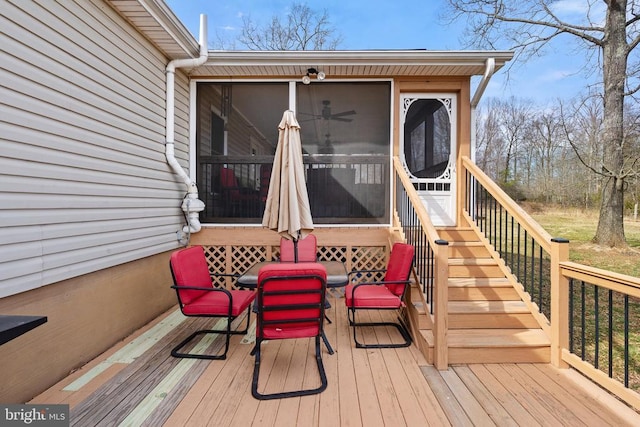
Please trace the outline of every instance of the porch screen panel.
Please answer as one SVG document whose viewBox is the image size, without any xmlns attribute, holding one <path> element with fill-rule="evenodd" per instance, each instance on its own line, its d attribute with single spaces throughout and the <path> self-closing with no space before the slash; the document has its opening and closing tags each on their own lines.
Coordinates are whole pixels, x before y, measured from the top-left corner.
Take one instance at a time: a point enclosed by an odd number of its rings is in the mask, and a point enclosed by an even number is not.
<svg viewBox="0 0 640 427">
<path fill-rule="evenodd" d="M 198 119 L 196 136 L 197 156 L 197 182 L 201 197 L 205 204 L 205 209 L 201 216 L 202 221 L 206 223 L 259 223 L 264 209 L 264 197 L 268 188 L 271 166 L 278 139 L 278 125 L 289 106 L 289 86 L 287 82 L 273 83 L 207 83 L 197 84 L 197 115 Z"/>
<path fill-rule="evenodd" d="M 432 99 L 422 99 L 414 102 L 408 111 L 405 122 L 405 161 L 412 175 L 419 178 L 435 178 L 441 175 L 446 169 L 451 150 L 451 123 L 445 106 L 440 100 Z"/>
<path fill-rule="evenodd" d="M 313 219 L 316 224 L 372 224 L 389 222 L 390 116 L 390 82 L 354 83 L 333 83 L 323 82 L 308 85 L 298 84 L 296 88 L 296 115 L 300 124 L 305 168 Z M 203 82 L 197 84 L 197 181 L 201 197 L 206 206 L 201 218 L 204 223 L 231 223 L 256 224 L 261 222 L 278 135 L 277 127 L 285 110 L 289 108 L 289 83 L 219 83 Z"/>
<path fill-rule="evenodd" d="M 297 116 L 301 126 L 301 136 L 307 172 L 307 180 L 312 213 L 315 224 L 383 223 L 389 222 L 389 163 L 390 141 L 390 84 L 386 82 L 375 82 L 333 83 L 323 82 L 307 85 L 299 83 L 296 90 L 297 98 Z"/>
</svg>

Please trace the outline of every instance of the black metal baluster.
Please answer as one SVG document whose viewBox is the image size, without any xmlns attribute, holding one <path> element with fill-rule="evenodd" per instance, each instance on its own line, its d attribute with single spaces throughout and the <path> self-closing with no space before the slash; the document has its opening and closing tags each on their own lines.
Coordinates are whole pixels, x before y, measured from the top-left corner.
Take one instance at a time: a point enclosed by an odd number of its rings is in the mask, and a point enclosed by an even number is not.
<svg viewBox="0 0 640 427">
<path fill-rule="evenodd" d="M 599 309 L 599 288 L 595 285 L 593 286 L 594 294 L 594 310 L 593 317 L 594 315 L 595 333 L 595 337 L 594 360 L 594 367 L 599 370 L 599 356 L 600 338 Z"/>
<path fill-rule="evenodd" d="M 528 233 L 526 229 L 524 231 L 524 237 L 523 241 L 524 245 L 524 252 L 523 256 L 524 270 L 523 275 L 521 279 L 522 284 L 526 292 L 527 290 L 527 280 L 528 258 L 527 254 L 528 250 Z"/>
<path fill-rule="evenodd" d="M 520 271 L 521 259 L 522 258 L 521 253 L 521 245 L 520 245 L 522 237 L 521 234 L 521 228 L 519 222 L 517 225 L 517 255 L 517 277 L 519 282 L 521 279 Z"/>
<path fill-rule="evenodd" d="M 503 249 L 502 234 L 503 208 L 501 204 L 499 206 L 498 220 L 497 235 L 497 248 L 501 258 L 503 258 Z"/>
<path fill-rule="evenodd" d="M 585 312 L 586 306 L 585 283 L 584 281 L 581 281 L 581 358 L 584 362 L 585 358 L 585 351 L 586 331 L 585 333 L 586 325 Z"/>
<path fill-rule="evenodd" d="M 534 299 L 535 277 L 535 241 L 532 236 L 531 241 L 531 275 L 530 282 L 531 286 L 529 292 L 531 296 L 532 299 Z"/>
<path fill-rule="evenodd" d="M 629 296 L 624 294 L 624 383 L 625 387 L 629 388 L 629 348 L 630 350 L 629 341 Z"/>
<path fill-rule="evenodd" d="M 614 329 L 613 320 L 613 291 L 609 289 L 608 292 L 608 362 L 608 374 L 611 379 L 613 375 L 613 327 Z"/>
<path fill-rule="evenodd" d="M 574 347 L 574 314 L 575 316 L 574 309 L 574 279 L 570 278 L 569 281 L 569 341 L 569 349 L 570 353 L 574 353 L 575 348 Z"/>
<path fill-rule="evenodd" d="M 511 250 L 510 248 L 511 253 L 510 268 L 513 274 L 514 256 L 514 227 L 515 221 L 513 216 L 511 216 L 511 227 L 510 225 L 511 233 Z"/>
<path fill-rule="evenodd" d="M 544 313 L 543 286 L 543 248 L 539 244 L 539 274 L 538 278 L 539 286 L 538 296 L 539 300 L 539 305 L 538 303 L 540 313 Z"/>
</svg>

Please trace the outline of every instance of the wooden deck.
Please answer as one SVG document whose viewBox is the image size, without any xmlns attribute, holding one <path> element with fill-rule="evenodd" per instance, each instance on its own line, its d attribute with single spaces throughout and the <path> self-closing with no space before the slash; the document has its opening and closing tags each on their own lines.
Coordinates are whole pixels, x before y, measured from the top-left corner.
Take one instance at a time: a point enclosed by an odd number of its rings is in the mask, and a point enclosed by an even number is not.
<svg viewBox="0 0 640 427">
<path fill-rule="evenodd" d="M 249 425 L 290 426 L 399 426 L 452 425 L 456 426 L 571 425 L 640 425 L 640 416 L 572 370 L 558 370 L 546 364 L 492 364 L 460 365 L 441 372 L 428 365 L 415 345 L 408 348 L 367 350 L 354 348 L 343 301 L 332 299 L 333 306 L 328 314 L 334 322 L 326 325 L 326 333 L 337 353 L 329 355 L 323 347 L 323 358 L 329 382 L 327 390 L 319 395 L 259 402 L 250 393 L 254 359 L 251 355 L 252 335 L 233 337 L 227 361 L 213 361 L 172 358 L 169 349 L 195 327 L 204 325 L 202 319 L 185 319 L 177 309 L 172 310 L 34 399 L 30 403 L 68 403 L 71 408 L 71 425 L 86 426 L 116 425 L 139 426 L 245 426 Z M 272 392 L 317 384 L 317 374 L 313 357 L 314 348 L 312 340 L 269 341 L 264 346 L 259 390 Z M 387 331 L 367 331 L 366 340 L 389 339 Z M 211 344 L 213 348 L 221 344 L 218 338 Z"/>
</svg>

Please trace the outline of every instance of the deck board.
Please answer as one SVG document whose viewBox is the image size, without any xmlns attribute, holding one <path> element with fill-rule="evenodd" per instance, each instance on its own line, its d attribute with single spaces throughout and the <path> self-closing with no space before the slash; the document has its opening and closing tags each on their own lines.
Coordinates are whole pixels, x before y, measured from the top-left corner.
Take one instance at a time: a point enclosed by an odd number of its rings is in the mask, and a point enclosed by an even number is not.
<svg viewBox="0 0 640 427">
<path fill-rule="evenodd" d="M 571 415 L 576 417 L 575 422 L 586 426 L 606 425 L 607 421 L 601 417 L 599 413 L 593 411 L 589 405 L 581 403 L 578 399 L 550 377 L 554 372 L 546 365 L 541 364 L 537 365 L 523 365 L 518 367 L 522 373 L 526 375 L 529 382 L 535 382 L 540 387 L 540 391 L 546 392 L 550 394 L 549 404 L 554 406 L 559 410 L 565 409 Z M 562 401 L 563 408 L 556 406 Z"/>
<path fill-rule="evenodd" d="M 474 374 L 468 366 L 456 366 L 451 369 L 464 384 L 467 389 L 474 397 L 495 425 L 509 427 L 519 426 L 518 424 L 505 408 L 492 394 L 486 387 L 484 383 Z"/>
<path fill-rule="evenodd" d="M 362 383 L 370 377 L 361 373 L 368 373 L 369 369 L 365 359 L 367 355 L 362 352 L 354 352 L 351 346 L 352 340 L 346 316 L 339 314 L 347 313 L 343 305 L 338 310 L 337 306 L 334 310 L 337 314 L 332 317 L 337 326 L 330 329 L 337 331 L 329 337 L 336 337 L 331 341 L 335 343 L 337 360 L 332 364 L 337 366 L 338 383 L 337 392 L 331 393 L 331 397 L 335 400 L 334 405 L 340 409 L 334 421 L 338 422 L 342 421 L 345 425 L 370 425 L 374 426 L 380 423 L 381 417 L 372 382 Z M 359 395 L 358 390 L 365 391 Z"/>
<path fill-rule="evenodd" d="M 118 425 L 122 423 L 147 426 L 299 426 L 401 426 L 492 425 L 505 426 L 528 425 L 640 425 L 639 415 L 575 372 L 556 369 L 547 364 L 479 364 L 452 366 L 448 371 L 438 371 L 427 363 L 423 355 L 415 346 L 395 349 L 355 349 L 342 298 L 331 299 L 332 306 L 327 312 L 333 322 L 325 325 L 327 335 L 336 353 L 330 356 L 322 344 L 322 355 L 328 380 L 327 390 L 318 395 L 259 402 L 250 395 L 254 361 L 251 336 L 233 336 L 227 359 L 223 361 L 177 359 L 170 356 L 170 349 L 194 328 L 212 324 L 208 319 L 189 319 L 177 321 L 173 310 L 158 318 L 154 324 L 166 319 L 169 327 L 156 328 L 151 324 L 34 399 L 31 403 L 67 403 L 71 406 L 71 425 Z M 315 345 L 312 339 L 267 342 L 263 344 L 260 389 L 271 392 L 319 385 L 319 381 L 314 357 Z M 358 335 L 366 342 L 398 340 L 396 329 L 364 327 Z M 392 313 L 363 312 L 361 321 L 395 320 Z M 219 336 L 206 351 L 216 351 L 223 343 Z M 136 357 L 123 356 L 125 352 Z"/>
<path fill-rule="evenodd" d="M 487 365 L 471 365 L 472 373 L 476 376 L 489 392 L 509 414 L 519 425 L 536 426 L 541 425 L 520 403 L 510 391 L 508 388 L 509 384 L 504 385 L 488 370 Z"/>
</svg>

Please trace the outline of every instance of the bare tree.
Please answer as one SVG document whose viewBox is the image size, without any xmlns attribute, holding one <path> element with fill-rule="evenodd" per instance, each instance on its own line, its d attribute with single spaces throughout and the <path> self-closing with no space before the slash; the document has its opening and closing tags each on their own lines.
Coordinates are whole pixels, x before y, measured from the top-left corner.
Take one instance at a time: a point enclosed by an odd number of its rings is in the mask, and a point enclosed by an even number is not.
<svg viewBox="0 0 640 427">
<path fill-rule="evenodd" d="M 553 201 L 557 202 L 564 199 L 562 192 L 561 177 L 558 172 L 561 172 L 561 160 L 565 157 L 563 153 L 564 144 L 561 143 L 562 139 L 562 126 L 559 114 L 552 112 L 542 112 L 532 121 L 533 133 L 530 143 L 533 154 L 532 159 L 536 164 L 538 173 L 539 181 L 538 190 L 547 202 Z"/>
<path fill-rule="evenodd" d="M 531 110 L 531 106 L 530 102 L 511 97 L 503 105 L 503 125 L 502 129 L 503 137 L 506 142 L 505 150 L 505 167 L 501 174 L 501 181 L 505 184 L 509 183 L 514 184 L 518 182 L 518 170 L 521 151 L 529 133 L 528 127 L 530 122 Z"/>
<path fill-rule="evenodd" d="M 560 112 L 559 113 L 563 130 L 564 138 L 572 147 L 580 163 L 593 173 L 586 175 L 583 179 L 583 201 L 585 208 L 590 207 L 593 196 L 602 185 L 602 181 L 607 178 L 601 175 L 600 166 L 604 158 L 602 142 L 603 121 L 602 96 L 577 97 L 573 102 L 567 103 L 561 101 L 558 103 Z"/>
<path fill-rule="evenodd" d="M 500 126 L 501 126 L 498 109 L 493 107 L 498 103 L 497 98 L 489 98 L 478 108 L 477 113 L 480 119 L 476 121 L 476 149 L 477 157 L 476 162 L 482 169 L 486 173 L 495 180 L 497 179 L 496 156 L 501 150 Z"/>
<path fill-rule="evenodd" d="M 335 50 L 341 42 L 342 38 L 331 25 L 327 11 L 317 12 L 309 8 L 306 4 L 298 3 L 293 3 L 288 13 L 284 16 L 273 15 L 268 23 L 264 24 L 257 23 L 249 16 L 244 17 L 242 30 L 238 41 L 250 50 Z"/>
<path fill-rule="evenodd" d="M 548 0 L 448 0 L 455 18 L 467 18 L 470 39 L 474 44 L 494 48 L 507 43 L 520 54 L 539 54 L 551 41 L 561 37 L 565 40 L 567 36 L 589 48 L 592 55 L 585 55 L 586 62 L 597 57 L 602 74 L 602 90 L 604 102 L 604 117 L 601 137 L 603 142 L 603 160 L 598 172 L 605 177 L 602 188 L 602 196 L 599 219 L 594 242 L 608 246 L 626 246 L 623 221 L 624 207 L 624 180 L 633 173 L 627 166 L 636 164 L 625 161 L 624 108 L 625 96 L 635 94 L 639 88 L 636 83 L 638 67 L 631 55 L 640 42 L 640 12 L 638 0 L 584 0 L 580 3 L 583 7 L 582 19 L 575 22 L 565 21 L 557 7 L 563 2 Z"/>
</svg>

